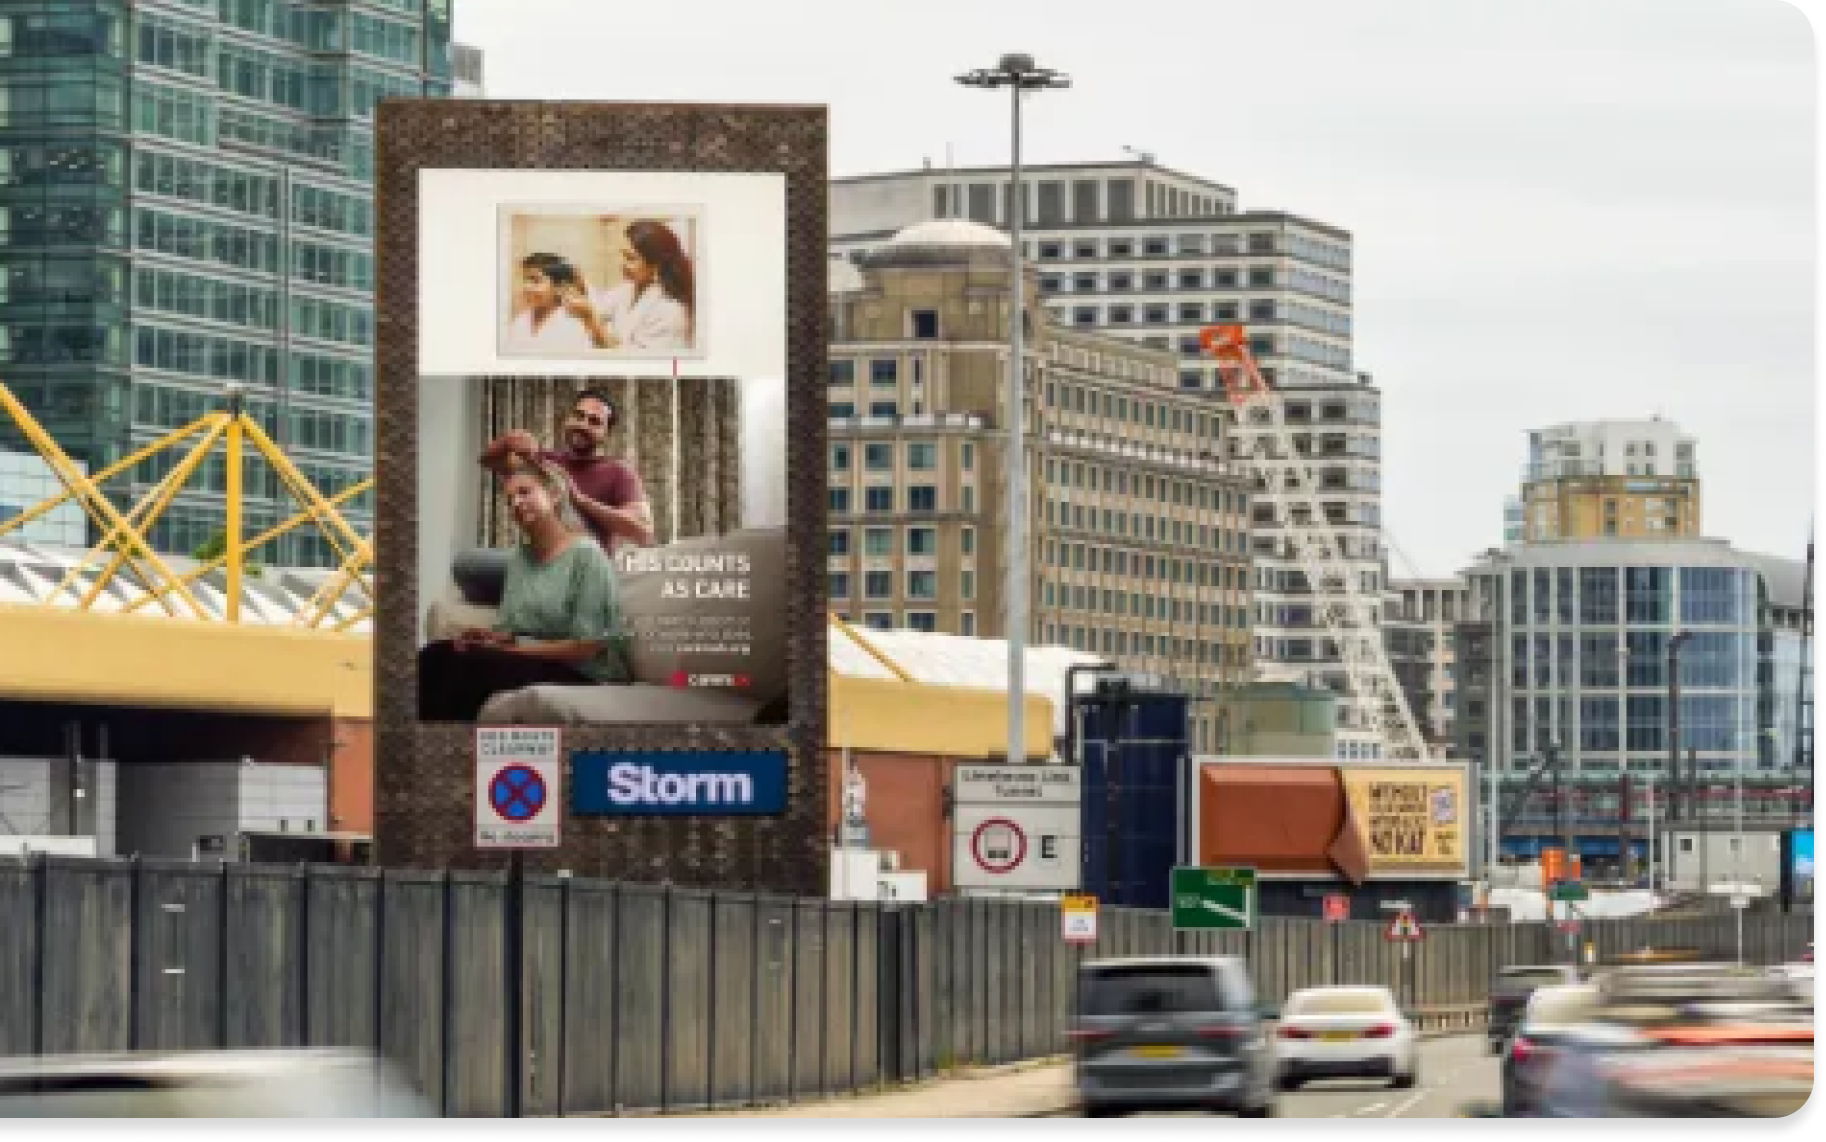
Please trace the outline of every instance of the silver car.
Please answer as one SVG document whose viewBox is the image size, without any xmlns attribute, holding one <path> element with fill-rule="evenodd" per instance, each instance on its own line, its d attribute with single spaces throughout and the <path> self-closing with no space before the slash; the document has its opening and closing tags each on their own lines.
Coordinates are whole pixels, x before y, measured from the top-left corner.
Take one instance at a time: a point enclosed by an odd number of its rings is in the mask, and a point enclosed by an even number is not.
<svg viewBox="0 0 1826 1142">
<path fill-rule="evenodd" d="M 1108 1116 L 1142 1111 L 1197 1110 L 1263 1118 L 1276 1114 L 1273 1054 L 1246 965 L 1238 958 L 1161 956 L 1086 962 L 1079 970 L 1076 1022 L 1071 1034 L 1075 1047 L 1075 1081 L 1084 1116 Z"/>
<path fill-rule="evenodd" d="M 361 1051 L 332 1049 L 277 1049 L 242 1051 L 31 1056 L 0 1058 L 0 1118 L 243 1118 L 288 1117 L 323 1118 L 437 1117 L 436 1110 L 406 1082 L 391 1063 Z"/>
</svg>

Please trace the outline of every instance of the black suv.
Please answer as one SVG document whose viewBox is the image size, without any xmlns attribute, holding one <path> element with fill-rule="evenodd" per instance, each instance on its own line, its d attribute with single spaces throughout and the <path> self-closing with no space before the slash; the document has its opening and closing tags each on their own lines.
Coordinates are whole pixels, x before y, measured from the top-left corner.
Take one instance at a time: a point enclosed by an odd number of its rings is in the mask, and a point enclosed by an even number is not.
<svg viewBox="0 0 1826 1142">
<path fill-rule="evenodd" d="M 1198 1109 L 1247 1117 L 1268 1117 L 1276 1113 L 1273 1051 L 1245 963 L 1238 958 L 1165 956 L 1091 961 L 1080 967 L 1076 1024 L 1071 1033 L 1075 1048 L 1075 1080 L 1084 1115 L 1107 1116 L 1131 1112 Z"/>
</svg>

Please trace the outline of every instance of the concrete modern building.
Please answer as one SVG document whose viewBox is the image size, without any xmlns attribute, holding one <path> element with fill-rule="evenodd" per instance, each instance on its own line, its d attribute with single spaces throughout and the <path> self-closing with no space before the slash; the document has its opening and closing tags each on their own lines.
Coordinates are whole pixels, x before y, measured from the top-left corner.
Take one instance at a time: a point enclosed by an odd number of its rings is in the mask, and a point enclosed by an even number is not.
<svg viewBox="0 0 1826 1142">
<path fill-rule="evenodd" d="M 1044 165 L 1023 168 L 1027 223 L 1023 253 L 1035 265 L 1042 303 L 1057 326 L 1097 332 L 1172 355 L 1178 385 L 1190 391 L 1215 391 L 1219 384 L 1211 363 L 1200 355 L 1197 332 L 1209 323 L 1243 323 L 1265 378 L 1284 390 L 1297 446 L 1320 458 L 1315 472 L 1324 510 L 1345 532 L 1345 553 L 1366 591 L 1379 592 L 1386 577 L 1380 534 L 1380 404 L 1378 391 L 1352 362 L 1352 238 L 1338 227 L 1288 213 L 1242 209 L 1234 189 L 1141 159 L 1129 162 Z M 963 219 L 1007 229 L 1011 205 L 1007 168 L 940 169 L 924 169 L 833 180 L 830 201 L 833 254 L 858 261 L 909 225 L 933 219 Z M 1258 485 L 1251 501 L 1254 564 L 1254 657 L 1268 680 L 1313 683 L 1344 693 L 1347 681 L 1336 646 L 1326 637 L 1281 524 L 1286 515 L 1285 490 Z M 1351 699 L 1339 706 L 1338 749 L 1342 757 L 1378 757 L 1382 744 L 1367 730 L 1363 705 Z M 1256 454 L 1266 443 L 1248 426 L 1235 429 L 1226 445 L 1233 460 Z"/>
<path fill-rule="evenodd" d="M 1700 493 L 1695 439 L 1659 417 L 1640 421 L 1598 421 L 1563 424 L 1529 433 L 1529 459 L 1523 475 L 1518 503 L 1505 515 L 1506 539 L 1532 542 L 1594 538 L 1667 538 L 1700 536 Z M 1520 535 L 1511 535 L 1514 523 L 1521 523 Z"/>
<path fill-rule="evenodd" d="M 1005 394 L 1011 250 L 1005 234 L 962 219 L 912 225 L 862 258 L 860 269 L 833 268 L 830 373 L 830 607 L 866 629 L 913 629 L 993 638 L 1003 634 Z M 1125 670 L 1161 675 L 1206 699 L 1250 679 L 1248 493 L 1225 456 L 1225 417 L 1213 392 L 1178 387 L 1172 354 L 1052 322 L 1042 304 L 1030 299 L 1028 467 L 1030 479 L 1030 639 L 1109 657 Z M 1216 746 L 1215 715 L 1208 702 L 1195 706 L 1195 747 L 1210 752 Z"/>
<path fill-rule="evenodd" d="M 0 292 L 0 365 L 8 383 L 68 453 L 98 471 L 218 405 L 224 385 L 239 381 L 271 434 L 321 490 L 333 494 L 368 475 L 373 454 L 373 112 L 382 97 L 446 96 L 451 92 L 450 0 L 327 0 L 303 4 L 180 0 L 63 0 L 54 4 L 8 3 L 0 13 Z M 210 461 L 152 532 L 158 547 L 187 552 L 221 531 L 222 464 Z M 250 463 L 249 528 L 261 530 L 291 513 L 291 501 L 263 463 Z M 316 536 L 297 534 L 274 557 L 294 563 L 327 563 L 331 555 Z M 131 474 L 135 490 L 155 485 L 169 469 L 149 462 Z M 364 526 L 372 503 L 357 501 L 344 510 Z"/>
<path fill-rule="evenodd" d="M 1788 760 L 1798 718 L 1801 563 L 1739 552 L 1717 539 L 1656 540 L 1574 540 L 1529 544 L 1489 553 L 1467 572 L 1467 621 L 1458 627 L 1459 751 L 1480 766 L 1493 767 L 1505 789 L 1516 789 L 1532 769 L 1556 760 L 1566 788 L 1555 816 L 1552 801 L 1556 784 L 1549 772 L 1538 779 L 1532 806 L 1504 824 L 1505 851 L 1528 854 L 1557 836 L 1570 836 L 1586 855 L 1603 861 L 1631 851 L 1640 858 L 1650 795 L 1663 826 L 1717 830 L 1730 827 L 1735 815 L 1735 780 L 1744 775 L 1747 812 L 1756 828 L 1780 828 L 1810 817 L 1811 770 L 1795 771 Z M 1679 648 L 1678 741 L 1671 736 L 1669 641 L 1679 631 L 1688 636 Z M 1668 763 L 1675 747 L 1682 763 L 1676 772 Z"/>
<path fill-rule="evenodd" d="M 1455 756 L 1456 668 L 1454 629 L 1465 613 L 1466 587 L 1461 579 L 1391 580 L 1384 603 L 1383 626 L 1385 647 L 1410 708 L 1430 746 L 1442 756 Z"/>
</svg>

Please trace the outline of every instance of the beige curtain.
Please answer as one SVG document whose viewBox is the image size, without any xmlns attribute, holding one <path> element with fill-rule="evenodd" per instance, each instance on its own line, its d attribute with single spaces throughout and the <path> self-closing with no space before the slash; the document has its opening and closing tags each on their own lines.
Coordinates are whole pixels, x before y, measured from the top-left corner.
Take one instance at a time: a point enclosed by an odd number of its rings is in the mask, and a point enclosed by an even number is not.
<svg viewBox="0 0 1826 1142">
<path fill-rule="evenodd" d="M 483 379 L 481 416 L 484 441 L 518 428 L 530 431 L 549 448 L 557 445 L 562 426 L 577 393 L 592 386 L 608 393 L 622 415 L 608 442 L 609 454 L 635 468 L 647 489 L 659 545 L 737 530 L 742 526 L 740 383 L 732 379 L 625 378 L 585 381 L 566 378 L 494 378 Z M 502 547 L 517 541 L 516 530 L 494 478 L 478 469 L 482 506 L 475 540 L 483 547 Z"/>
</svg>

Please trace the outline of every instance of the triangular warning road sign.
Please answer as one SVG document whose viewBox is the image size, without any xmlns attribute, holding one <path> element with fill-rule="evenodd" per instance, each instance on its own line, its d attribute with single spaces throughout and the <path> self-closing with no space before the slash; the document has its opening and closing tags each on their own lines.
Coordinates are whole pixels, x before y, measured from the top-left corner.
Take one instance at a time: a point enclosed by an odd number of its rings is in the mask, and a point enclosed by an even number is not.
<svg viewBox="0 0 1826 1142">
<path fill-rule="evenodd" d="M 1396 915 L 1385 931 L 1385 939 L 1392 941 L 1416 941 L 1424 938 L 1423 930 L 1411 912 L 1404 911 Z"/>
</svg>

